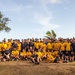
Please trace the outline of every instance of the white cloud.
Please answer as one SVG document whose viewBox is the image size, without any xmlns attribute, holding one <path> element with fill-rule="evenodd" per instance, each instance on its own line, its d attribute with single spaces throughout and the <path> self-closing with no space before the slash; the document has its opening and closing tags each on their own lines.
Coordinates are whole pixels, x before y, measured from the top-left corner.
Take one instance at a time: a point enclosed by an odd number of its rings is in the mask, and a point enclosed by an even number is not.
<svg viewBox="0 0 75 75">
<path fill-rule="evenodd" d="M 41 2 L 44 4 L 56 4 L 66 2 L 70 1 L 68 0 L 42 0 Z"/>
<path fill-rule="evenodd" d="M 23 10 L 28 10 L 33 8 L 33 6 L 28 4 L 29 5 L 18 4 L 14 2 L 10 1 L 10 3 L 9 4 L 5 3 L 2 3 L 1 1 L 0 5 L 1 11 L 5 12 L 3 11 L 10 12 L 15 12 L 13 13 L 17 12 L 21 12 L 22 10 L 25 11 Z"/>
<path fill-rule="evenodd" d="M 25 5 L 15 5 L 17 6 L 7 7 L 8 8 L 4 10 L 10 12 L 21 12 L 23 10 L 27 9 L 31 9 L 33 7 L 29 5 L 23 6 Z"/>
<path fill-rule="evenodd" d="M 38 15 L 40 14 L 37 14 L 35 15 L 36 21 L 39 25 L 41 25 L 42 28 L 41 31 L 44 31 L 52 29 L 59 28 L 60 26 L 61 25 L 53 24 L 51 23 L 52 19 L 53 18 L 49 16 L 49 17 Z"/>
</svg>

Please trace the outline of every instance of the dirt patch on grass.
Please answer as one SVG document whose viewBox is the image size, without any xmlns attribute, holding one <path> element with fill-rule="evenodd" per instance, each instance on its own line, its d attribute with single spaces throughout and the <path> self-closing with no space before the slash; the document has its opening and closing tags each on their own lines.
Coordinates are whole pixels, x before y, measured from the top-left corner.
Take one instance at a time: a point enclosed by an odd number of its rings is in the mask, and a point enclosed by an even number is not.
<svg viewBox="0 0 75 75">
<path fill-rule="evenodd" d="M 41 63 L 39 64 L 41 65 L 36 65 L 30 62 L 26 61 L 17 61 L 13 62 L 15 61 L 12 61 L 8 62 L 0 62 L 0 75 L 75 75 L 75 63 L 43 63 L 45 62 Z"/>
</svg>

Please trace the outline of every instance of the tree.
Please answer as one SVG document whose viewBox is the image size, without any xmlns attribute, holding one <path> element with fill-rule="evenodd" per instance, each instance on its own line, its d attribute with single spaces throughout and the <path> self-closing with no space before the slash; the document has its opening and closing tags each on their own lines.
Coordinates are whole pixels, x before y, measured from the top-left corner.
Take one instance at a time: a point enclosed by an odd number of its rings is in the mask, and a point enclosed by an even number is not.
<svg viewBox="0 0 75 75">
<path fill-rule="evenodd" d="M 1 12 L 0 10 L 0 31 L 1 31 L 5 30 L 3 31 L 8 32 L 12 29 L 11 28 L 7 26 L 8 22 L 10 21 L 9 18 L 5 17 L 4 16 Z"/>
<path fill-rule="evenodd" d="M 56 37 L 56 34 L 54 30 L 51 30 L 52 36 L 55 37 Z"/>
<path fill-rule="evenodd" d="M 47 36 L 44 37 L 48 38 L 56 38 L 56 34 L 54 30 L 50 30 L 52 31 L 47 31 L 46 34 Z"/>
</svg>

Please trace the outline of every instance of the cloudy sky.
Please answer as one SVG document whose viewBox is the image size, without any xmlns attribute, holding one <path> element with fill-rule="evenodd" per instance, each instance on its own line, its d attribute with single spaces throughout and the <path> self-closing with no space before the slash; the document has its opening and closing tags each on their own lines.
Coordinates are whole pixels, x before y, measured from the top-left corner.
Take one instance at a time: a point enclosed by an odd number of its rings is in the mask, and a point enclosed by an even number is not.
<svg viewBox="0 0 75 75">
<path fill-rule="evenodd" d="M 0 0 L 0 10 L 4 15 L 6 17 L 10 18 L 11 20 L 8 25 L 11 29 L 12 30 L 8 33 L 3 32 L 5 31 L 1 32 L 0 33 L 0 40 L 4 38 L 11 38 L 15 39 L 15 38 L 19 39 L 26 38 L 33 38 L 31 37 L 37 38 L 35 37 L 39 38 L 45 36 L 45 33 L 49 30 L 53 29 L 56 33 L 58 38 L 59 37 L 68 38 L 75 37 L 75 0 Z"/>
</svg>

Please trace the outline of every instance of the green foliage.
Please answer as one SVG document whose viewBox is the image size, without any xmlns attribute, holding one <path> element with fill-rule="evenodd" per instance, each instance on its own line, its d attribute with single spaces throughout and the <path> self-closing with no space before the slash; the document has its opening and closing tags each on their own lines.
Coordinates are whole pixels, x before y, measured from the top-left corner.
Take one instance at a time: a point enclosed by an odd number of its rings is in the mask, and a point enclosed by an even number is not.
<svg viewBox="0 0 75 75">
<path fill-rule="evenodd" d="M 55 34 L 54 30 L 51 30 L 52 33 L 55 38 L 56 36 L 56 32 Z"/>
<path fill-rule="evenodd" d="M 56 32 L 55 34 L 54 30 L 50 30 L 52 31 L 47 31 L 46 34 L 47 36 L 44 37 L 48 38 L 55 38 L 56 36 Z"/>
<path fill-rule="evenodd" d="M 52 34 L 50 33 L 52 32 L 48 31 L 47 30 L 46 35 L 50 36 Z"/>
<path fill-rule="evenodd" d="M 3 16 L 3 15 L 0 11 L 0 31 L 1 31 L 5 30 L 3 31 L 8 32 L 11 30 L 7 25 L 10 20 L 9 19 L 9 18 Z"/>
</svg>

